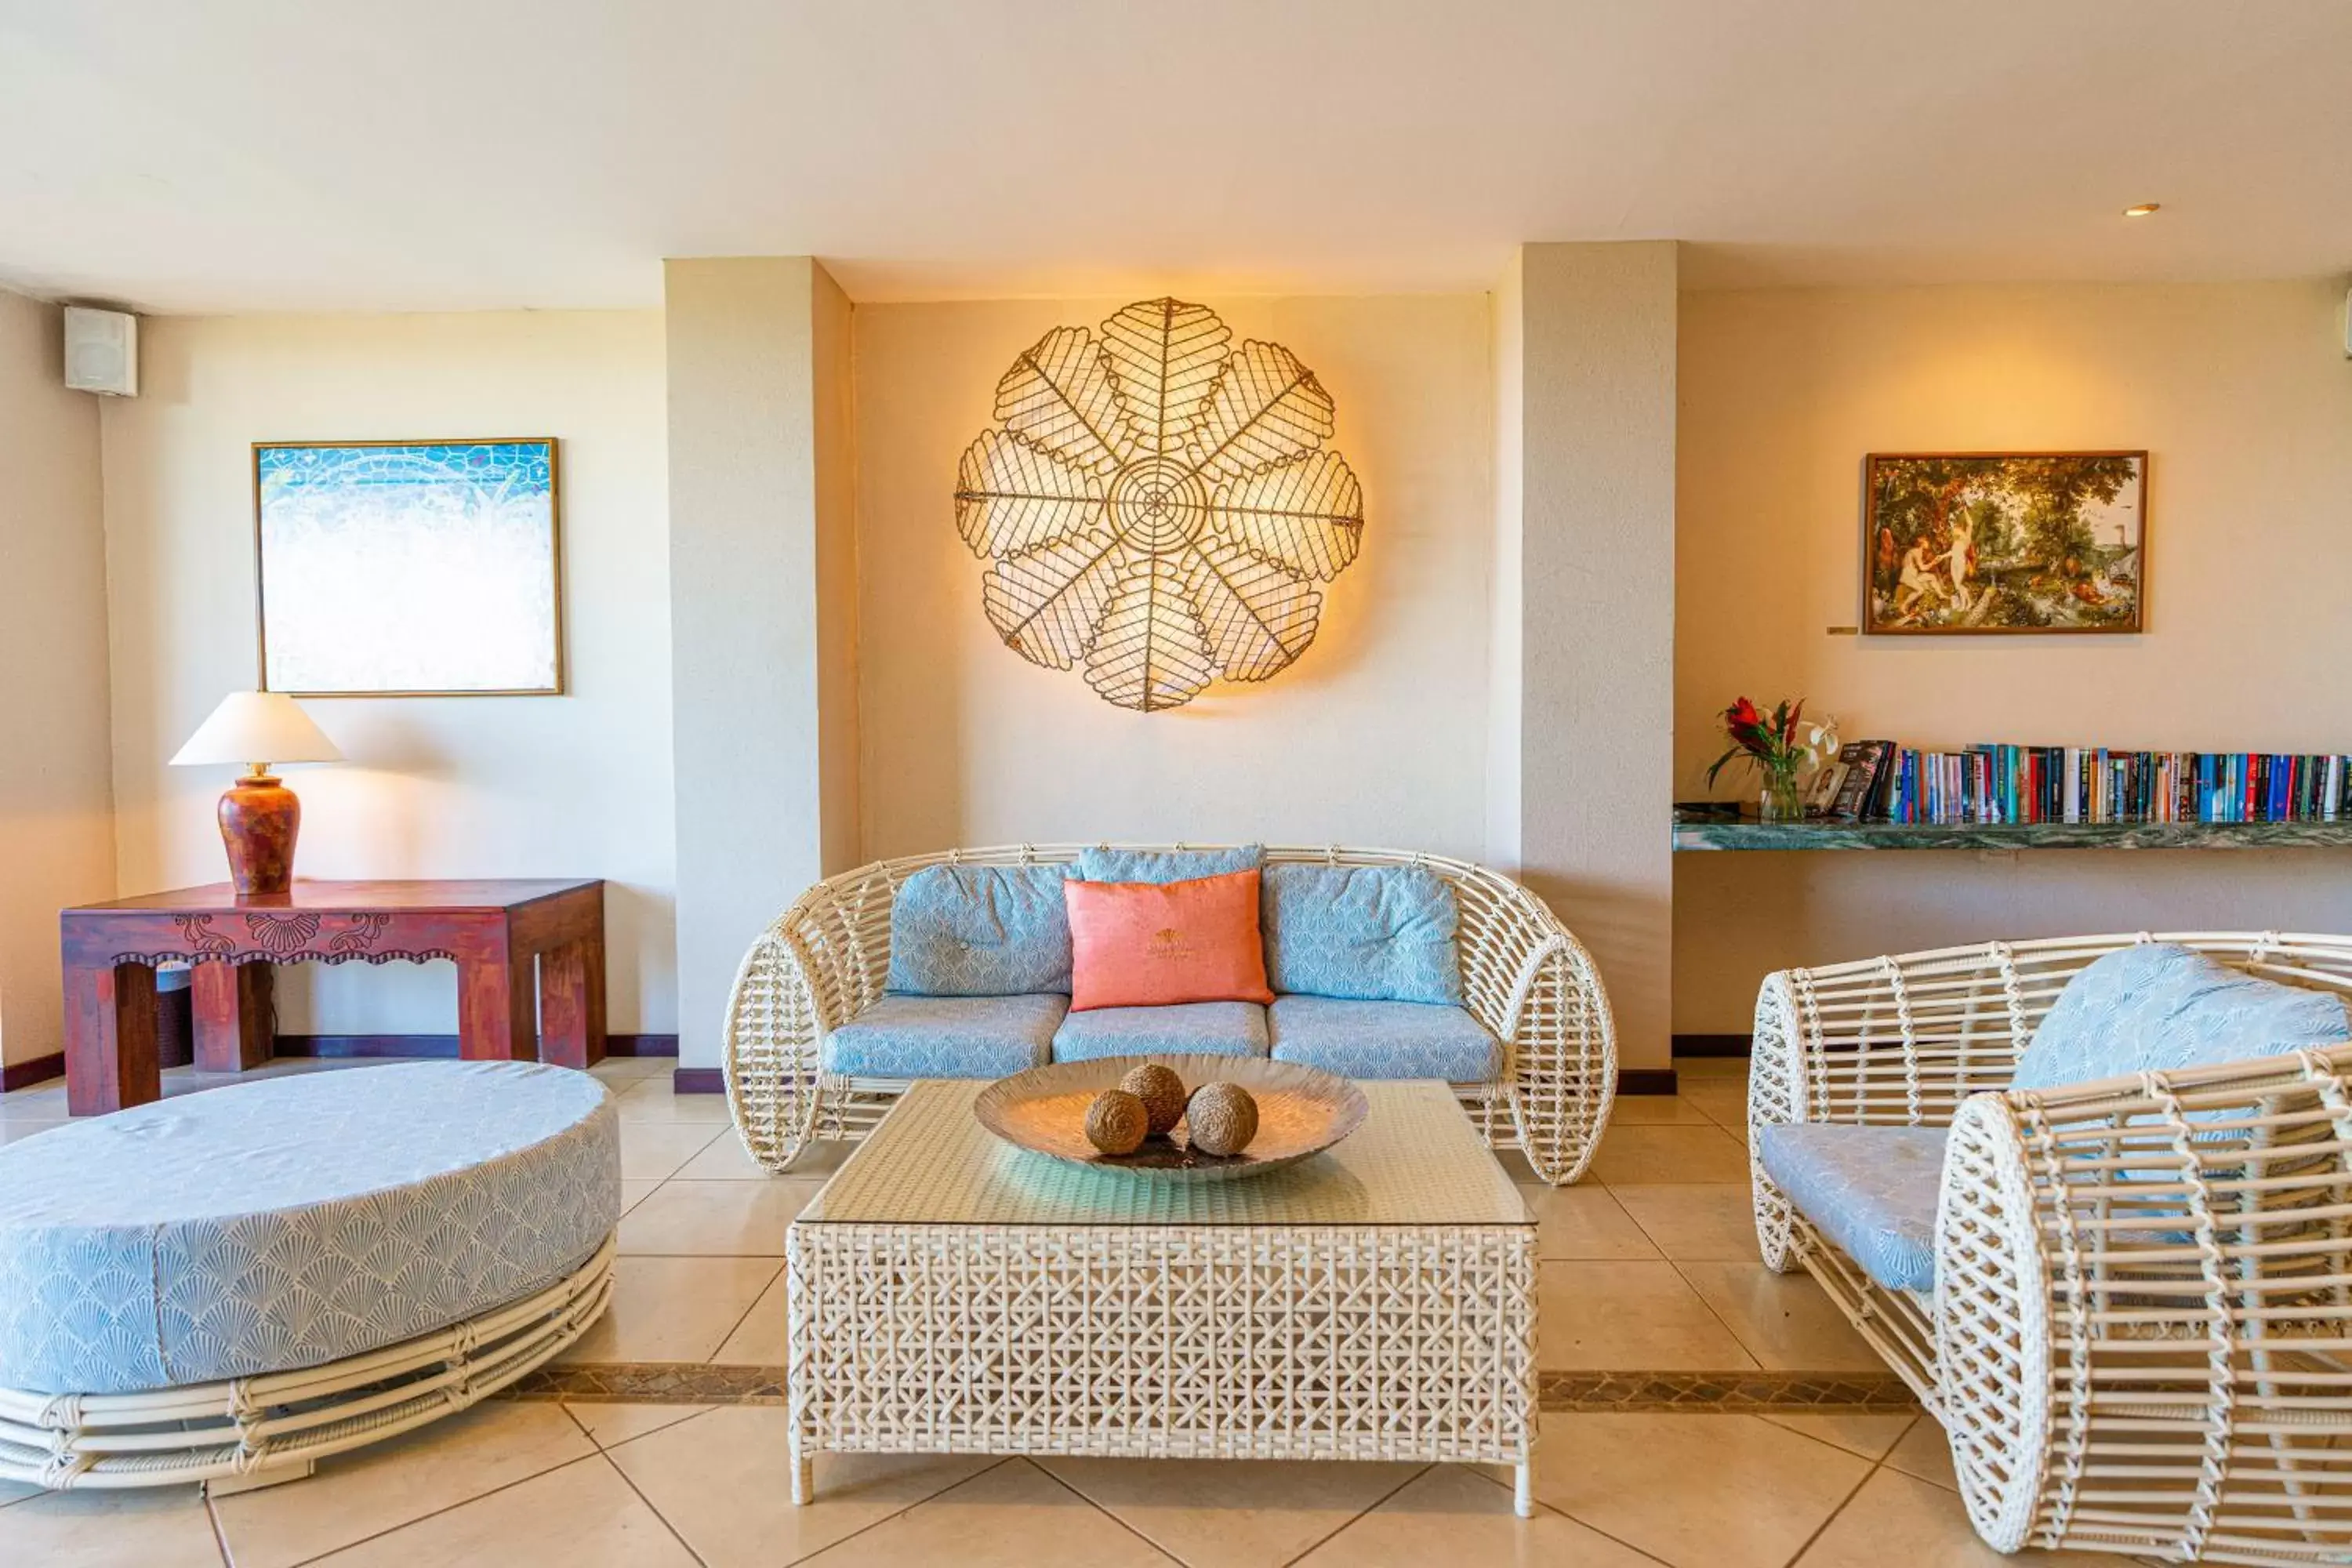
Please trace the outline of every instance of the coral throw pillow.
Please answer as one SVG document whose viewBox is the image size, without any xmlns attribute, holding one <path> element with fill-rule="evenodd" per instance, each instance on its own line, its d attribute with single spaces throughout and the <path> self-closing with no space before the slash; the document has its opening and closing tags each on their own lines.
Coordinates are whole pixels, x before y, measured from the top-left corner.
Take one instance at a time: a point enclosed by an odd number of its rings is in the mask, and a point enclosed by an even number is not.
<svg viewBox="0 0 2352 1568">
<path fill-rule="evenodd" d="M 1063 886 L 1073 943 L 1071 1010 L 1227 1001 L 1270 1003 L 1259 924 L 1260 871 L 1248 870 L 1160 884 L 1070 880 Z"/>
</svg>

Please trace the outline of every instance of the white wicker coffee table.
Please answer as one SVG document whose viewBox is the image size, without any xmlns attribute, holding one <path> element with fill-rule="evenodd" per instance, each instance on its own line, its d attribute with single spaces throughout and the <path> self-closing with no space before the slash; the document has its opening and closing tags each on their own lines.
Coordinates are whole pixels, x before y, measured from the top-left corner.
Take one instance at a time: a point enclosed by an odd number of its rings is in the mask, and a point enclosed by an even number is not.
<svg viewBox="0 0 2352 1568">
<path fill-rule="evenodd" d="M 812 1496 L 814 1455 L 823 1451 L 1486 1462 L 1517 1466 L 1519 1512 L 1532 1510 L 1529 1475 L 1535 1408 L 1535 1229 L 1524 1204 L 1444 1083 L 1366 1083 L 1367 1123 L 1334 1150 L 1286 1171 L 1246 1181 L 1178 1185 L 1094 1172 L 1011 1149 L 983 1131 L 971 1113 L 978 1081 L 923 1081 L 907 1094 L 791 1227 L 787 1244 L 793 1500 Z"/>
</svg>

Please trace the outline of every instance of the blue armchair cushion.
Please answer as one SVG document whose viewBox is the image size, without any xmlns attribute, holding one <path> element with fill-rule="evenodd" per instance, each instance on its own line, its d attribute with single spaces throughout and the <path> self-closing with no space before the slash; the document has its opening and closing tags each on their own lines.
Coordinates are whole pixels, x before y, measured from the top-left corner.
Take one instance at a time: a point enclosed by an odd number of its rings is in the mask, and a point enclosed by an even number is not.
<svg viewBox="0 0 2352 1568">
<path fill-rule="evenodd" d="M 1500 1042 L 1463 1007 L 1438 1005 L 1282 995 L 1267 1009 L 1272 1059 L 1311 1066 L 1360 1079 L 1440 1079 L 1452 1082 L 1484 1082 L 1500 1075 L 1503 1055 Z"/>
<path fill-rule="evenodd" d="M 1083 849 L 1076 864 L 1075 876 L 1086 881 L 1162 884 L 1262 868 L 1264 860 L 1263 846 L 1250 845 L 1223 849 L 1165 851 L 1135 850 L 1097 846 Z"/>
<path fill-rule="evenodd" d="M 1767 1173 L 1792 1204 L 1822 1234 L 1855 1260 L 1877 1284 L 1888 1289 L 1927 1291 L 1935 1285 L 1934 1231 L 1941 1169 L 1948 1133 L 1944 1128 L 1799 1123 L 1767 1126 L 1758 1134 L 1758 1158 Z"/>
<path fill-rule="evenodd" d="M 2036 1090 L 2140 1072 L 2210 1065 L 2352 1040 L 2344 1002 L 2331 994 L 2267 981 L 2242 973 L 2192 949 L 2171 943 L 2140 943 L 2099 957 L 2068 982 L 2020 1057 L 2011 1087 Z"/>
<path fill-rule="evenodd" d="M 1278 993 L 1345 999 L 1459 1005 L 1463 998 L 1456 943 L 1458 914 L 1454 894 L 1444 879 L 1424 868 L 1411 866 L 1351 867 L 1286 863 L 1269 867 L 1264 874 L 1261 899 L 1269 984 Z"/>
<path fill-rule="evenodd" d="M 846 1076 L 891 1079 L 941 1078 L 997 1078 L 1047 1063 L 1053 1036 L 1066 1012 L 1068 997 L 1054 994 L 962 998 L 886 994 L 824 1038 L 824 1067 L 830 1072 Z"/>
<path fill-rule="evenodd" d="M 1055 1061 L 1086 1060 L 1108 1056 L 1191 1053 L 1263 1058 L 1269 1052 L 1265 1007 L 1253 1002 L 1214 1001 L 1157 1006 L 1107 1007 L 1070 1013 L 1053 1037 L 1052 1052 Z"/>
<path fill-rule="evenodd" d="M 1007 867 L 938 865 L 918 871 L 898 889 L 892 904 L 890 963 L 886 988 L 892 992 L 931 996 L 1004 996 L 1070 991 L 1072 944 L 1062 889 L 1065 875 L 1061 866 Z"/>
</svg>

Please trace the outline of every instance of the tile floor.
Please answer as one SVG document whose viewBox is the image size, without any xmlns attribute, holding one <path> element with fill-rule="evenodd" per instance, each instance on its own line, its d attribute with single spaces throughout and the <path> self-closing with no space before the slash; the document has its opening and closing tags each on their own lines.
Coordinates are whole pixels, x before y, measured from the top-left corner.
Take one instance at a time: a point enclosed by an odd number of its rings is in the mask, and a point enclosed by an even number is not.
<svg viewBox="0 0 2352 1568">
<path fill-rule="evenodd" d="M 786 1500 L 781 1408 L 494 1401 L 431 1429 L 329 1463 L 311 1480 L 206 1502 L 190 1489 L 146 1494 L 44 1494 L 0 1486 L 0 1563 L 284 1568 L 303 1563 L 696 1564 L 1182 1563 L 1196 1568 L 1446 1563 L 1696 1568 L 1998 1563 L 1969 1531 L 1937 1429 L 1905 1415 L 1550 1414 L 1543 1416 L 1535 1520 L 1513 1518 L 1506 1472 L 1451 1466 L 824 1457 L 818 1463 L 819 1501 L 797 1510 Z M 1522 1183 L 1540 1226 L 1542 1364 L 1563 1370 L 1876 1372 L 1881 1365 L 1805 1279 L 1772 1277 L 1755 1261 L 1739 1121 L 1744 1062 L 1685 1062 L 1683 1095 L 1624 1100 L 1587 1182 L 1569 1190 Z M 595 1069 L 621 1098 L 625 1191 L 614 1305 L 570 1360 L 782 1363 L 783 1229 L 845 1151 L 828 1147 L 788 1180 L 766 1178 L 734 1141 L 722 1099 L 670 1093 L 667 1061 L 615 1059 Z M 59 1124 L 61 1085 L 0 1096 L 0 1142 Z M 225 1081 L 177 1069 L 167 1091 L 193 1092 Z M 316 1071 L 335 1064 L 287 1061 L 267 1072 Z"/>
</svg>

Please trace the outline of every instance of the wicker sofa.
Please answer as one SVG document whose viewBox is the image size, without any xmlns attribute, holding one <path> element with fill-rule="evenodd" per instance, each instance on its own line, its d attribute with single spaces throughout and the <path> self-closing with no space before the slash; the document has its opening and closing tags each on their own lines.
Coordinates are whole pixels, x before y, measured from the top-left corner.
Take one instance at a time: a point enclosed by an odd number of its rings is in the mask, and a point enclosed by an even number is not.
<svg viewBox="0 0 2352 1568">
<path fill-rule="evenodd" d="M 787 1171 L 809 1140 L 862 1138 L 905 1089 L 906 1080 L 846 1075 L 826 1070 L 825 1039 L 885 997 L 894 897 L 908 879 L 929 866 L 1061 866 L 1076 860 L 1084 846 L 1018 847 L 961 849 L 867 864 L 808 889 L 755 942 L 741 964 L 724 1022 L 726 1083 L 736 1126 L 753 1157 L 772 1173 Z M 1606 1122 L 1617 1079 L 1614 1038 L 1607 1000 L 1590 955 L 1540 900 L 1511 879 L 1474 864 L 1395 849 L 1265 847 L 1265 864 L 1424 868 L 1443 879 L 1454 895 L 1464 1005 L 1500 1045 L 1498 1072 L 1483 1081 L 1457 1083 L 1454 1089 L 1491 1147 L 1521 1149 L 1542 1180 L 1559 1184 L 1580 1176 Z M 1145 852 L 1172 852 L 1203 846 L 1118 846 Z"/>
<path fill-rule="evenodd" d="M 1986 944 L 1777 973 L 1764 981 L 1757 1007 L 1748 1118 L 1757 1228 L 1768 1266 L 1806 1268 L 1945 1426 L 1971 1521 L 1993 1548 L 2092 1548 L 2168 1560 L 2270 1563 L 2352 1561 L 2352 1046 L 2333 1046 L 2034 1090 L 2010 1087 L 2021 1053 L 2068 981 L 2105 953 L 2150 940 L 2182 944 L 2248 974 L 2341 996 L 2352 991 L 2352 937 L 2273 933 L 2138 934 Z M 1824 1235 L 1819 1194 L 1803 1210 L 1764 1167 L 1766 1139 L 1785 1152 L 1801 1125 L 1947 1129 L 1933 1177 L 1932 1278 L 1889 1289 L 1890 1258 L 1856 1256 Z"/>
</svg>

